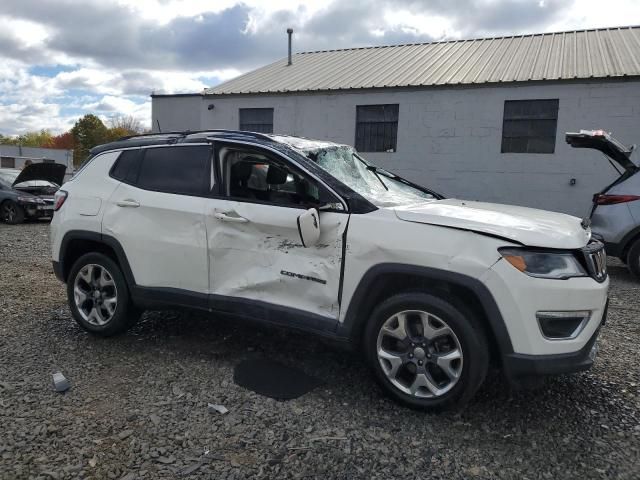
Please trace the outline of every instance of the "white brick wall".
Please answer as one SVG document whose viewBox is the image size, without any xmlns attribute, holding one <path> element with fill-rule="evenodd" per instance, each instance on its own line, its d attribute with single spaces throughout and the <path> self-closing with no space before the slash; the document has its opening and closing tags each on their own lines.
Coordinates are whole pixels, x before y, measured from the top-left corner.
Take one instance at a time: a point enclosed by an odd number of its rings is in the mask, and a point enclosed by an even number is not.
<svg viewBox="0 0 640 480">
<path fill-rule="evenodd" d="M 626 144 L 640 143 L 640 81 L 601 83 L 552 83 L 511 86 L 346 93 L 246 96 L 153 98 L 153 123 L 158 117 L 163 129 L 238 128 L 238 109 L 249 107 L 274 107 L 274 132 L 354 144 L 356 105 L 390 103 L 399 103 L 398 145 L 396 153 L 365 153 L 364 156 L 381 166 L 450 196 L 530 206 L 585 216 L 589 213 L 591 196 L 613 180 L 616 173 L 598 152 L 571 149 L 564 141 L 564 132 L 603 127 Z M 500 154 L 504 100 L 559 98 L 558 128 L 555 154 Z M 575 187 L 568 184 L 573 177 L 577 180 Z M 214 109 L 208 110 L 208 104 L 214 104 Z"/>
</svg>

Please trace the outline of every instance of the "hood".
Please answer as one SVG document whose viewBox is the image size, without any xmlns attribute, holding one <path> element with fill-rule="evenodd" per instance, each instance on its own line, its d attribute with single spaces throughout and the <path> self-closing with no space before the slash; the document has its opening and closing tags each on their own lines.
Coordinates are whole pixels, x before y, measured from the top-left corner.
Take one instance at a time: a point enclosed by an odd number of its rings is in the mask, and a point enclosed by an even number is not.
<svg viewBox="0 0 640 480">
<path fill-rule="evenodd" d="M 67 166 L 55 163 L 34 163 L 23 168 L 13 184 L 14 186 L 23 182 L 35 180 L 44 180 L 55 183 L 60 186 L 63 182 Z"/>
<path fill-rule="evenodd" d="M 468 230 L 508 239 L 527 246 L 548 248 L 573 249 L 585 247 L 592 233 L 588 227 L 583 227 L 581 219 L 569 215 L 524 207 L 453 199 L 445 199 L 413 205 L 409 205 L 395 208 L 396 215 L 402 220 Z"/>
<path fill-rule="evenodd" d="M 586 148 L 598 150 L 622 167 L 626 172 L 634 173 L 639 169 L 630 159 L 631 154 L 636 146 L 627 147 L 618 141 L 609 134 L 602 130 L 597 130 L 593 131 L 587 130 L 582 130 L 578 133 L 566 133 L 565 139 L 568 144 L 575 148 Z"/>
</svg>

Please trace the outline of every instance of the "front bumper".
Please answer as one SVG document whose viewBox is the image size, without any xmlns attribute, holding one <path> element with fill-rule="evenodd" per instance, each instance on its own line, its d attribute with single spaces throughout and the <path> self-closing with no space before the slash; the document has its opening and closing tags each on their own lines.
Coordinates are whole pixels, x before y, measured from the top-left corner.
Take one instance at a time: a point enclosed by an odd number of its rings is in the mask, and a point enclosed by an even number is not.
<svg viewBox="0 0 640 480">
<path fill-rule="evenodd" d="M 481 279 L 493 296 L 503 318 L 511 344 L 511 351 L 502 351 L 503 355 L 515 353 L 526 356 L 545 356 L 573 354 L 582 350 L 597 330 L 603 317 L 608 293 L 609 279 L 599 282 L 589 277 L 572 278 L 565 280 L 556 280 L 531 277 L 521 272 L 504 260 L 500 260 L 489 269 Z M 577 336 L 565 339 L 548 339 L 543 335 L 537 317 L 538 312 L 576 312 L 578 311 L 590 311 L 590 317 Z"/>
<path fill-rule="evenodd" d="M 31 218 L 52 217 L 53 215 L 53 206 L 39 204 L 29 203 L 19 203 L 25 212 L 26 216 Z"/>
<path fill-rule="evenodd" d="M 594 363 L 597 351 L 597 338 L 602 327 L 606 322 L 608 307 L 607 302 L 600 322 L 596 330 L 580 350 L 568 353 L 545 355 L 531 355 L 515 353 L 508 354 L 503 356 L 503 370 L 510 383 L 517 386 L 524 384 L 531 378 L 541 376 L 574 373 L 590 369 Z"/>
</svg>

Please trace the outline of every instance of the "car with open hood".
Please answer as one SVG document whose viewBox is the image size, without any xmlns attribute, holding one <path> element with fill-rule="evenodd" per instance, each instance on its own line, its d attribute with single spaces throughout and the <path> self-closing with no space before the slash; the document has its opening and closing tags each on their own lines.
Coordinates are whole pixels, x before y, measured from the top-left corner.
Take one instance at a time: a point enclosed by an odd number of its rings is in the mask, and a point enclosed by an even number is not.
<svg viewBox="0 0 640 480">
<path fill-rule="evenodd" d="M 377 381 L 392 398 L 412 407 L 435 409 L 462 405 L 475 394 L 493 363 L 517 386 L 541 375 L 577 372 L 590 368 L 596 355 L 598 334 L 606 319 L 608 278 L 603 244 L 592 238 L 590 228 L 577 217 L 527 208 L 447 198 L 372 164 L 351 146 L 290 136 L 221 130 L 144 135 L 126 138 L 93 149 L 87 162 L 57 194 L 51 232 L 53 269 L 66 286 L 71 313 L 81 327 L 95 335 L 110 336 L 127 330 L 147 308 L 191 308 L 224 313 L 225 322 L 245 318 L 315 334 L 361 350 Z"/>
<path fill-rule="evenodd" d="M 617 173 L 616 179 L 593 196 L 590 218 L 591 226 L 594 235 L 604 242 L 608 254 L 622 260 L 636 277 L 640 278 L 640 175 L 636 175 L 640 169 L 632 159 L 635 146 L 626 146 L 604 130 L 582 130 L 578 133 L 566 133 L 566 141 L 574 148 L 592 149 L 602 153 Z"/>
<path fill-rule="evenodd" d="M 63 182 L 66 169 L 64 165 L 52 163 L 32 163 L 21 170 L 4 168 L 0 169 L 0 221 L 12 224 L 20 223 L 26 219 L 33 218 L 51 217 L 53 213 L 54 195 Z"/>
</svg>

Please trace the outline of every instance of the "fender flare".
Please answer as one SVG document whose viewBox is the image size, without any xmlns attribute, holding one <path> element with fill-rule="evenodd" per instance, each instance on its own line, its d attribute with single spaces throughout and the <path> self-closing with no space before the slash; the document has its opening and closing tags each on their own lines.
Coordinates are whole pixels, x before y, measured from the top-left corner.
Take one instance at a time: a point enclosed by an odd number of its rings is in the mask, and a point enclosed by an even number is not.
<svg viewBox="0 0 640 480">
<path fill-rule="evenodd" d="M 624 261 L 627 259 L 622 258 L 629 249 L 634 240 L 640 235 L 640 226 L 639 226 L 632 229 L 624 235 L 620 242 L 615 243 L 605 242 L 605 249 L 607 252 L 607 254 L 615 257 L 620 258 Z"/>
<path fill-rule="evenodd" d="M 65 265 L 65 256 L 69 247 L 69 243 L 75 240 L 87 240 L 102 244 L 111 249 L 115 254 L 118 262 L 124 274 L 127 285 L 131 288 L 136 285 L 134 276 L 123 248 L 119 242 L 113 237 L 96 232 L 81 230 L 71 230 L 66 232 L 61 242 L 58 267 L 61 273 L 69 270 L 71 265 Z"/>
<path fill-rule="evenodd" d="M 444 283 L 465 288 L 473 293 L 481 306 L 488 325 L 496 341 L 498 350 L 501 357 L 514 352 L 513 348 L 504 319 L 493 296 L 487 287 L 478 279 L 464 274 L 428 267 L 394 263 L 377 264 L 370 268 L 362 278 L 355 291 L 348 306 L 344 322 L 338 328 L 338 335 L 348 337 L 356 342 L 366 322 L 360 312 L 369 312 L 373 305 L 374 300 L 383 288 L 384 282 L 377 282 L 380 278 L 389 275 L 410 275 L 436 283 Z"/>
</svg>

